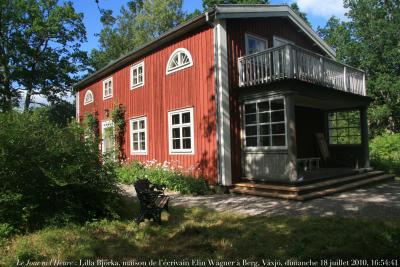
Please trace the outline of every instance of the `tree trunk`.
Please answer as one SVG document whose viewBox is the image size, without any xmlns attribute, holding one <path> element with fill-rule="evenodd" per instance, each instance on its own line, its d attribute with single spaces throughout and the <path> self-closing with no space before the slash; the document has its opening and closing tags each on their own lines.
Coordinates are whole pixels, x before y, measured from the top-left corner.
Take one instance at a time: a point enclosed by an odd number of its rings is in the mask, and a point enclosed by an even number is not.
<svg viewBox="0 0 400 267">
<path fill-rule="evenodd" d="M 26 95 L 24 103 L 24 112 L 30 111 L 29 110 L 29 109 L 31 101 L 32 93 L 32 89 L 28 89 Z"/>
</svg>

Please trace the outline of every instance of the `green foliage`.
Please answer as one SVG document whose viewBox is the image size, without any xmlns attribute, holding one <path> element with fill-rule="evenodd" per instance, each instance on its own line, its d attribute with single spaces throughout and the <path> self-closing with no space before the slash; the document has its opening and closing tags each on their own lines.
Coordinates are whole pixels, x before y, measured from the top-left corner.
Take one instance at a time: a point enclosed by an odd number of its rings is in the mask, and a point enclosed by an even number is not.
<svg viewBox="0 0 400 267">
<path fill-rule="evenodd" d="M 75 119 L 75 114 L 76 110 L 74 105 L 68 102 L 64 101 L 60 101 L 60 102 L 52 104 L 53 105 L 35 108 L 35 113 L 41 112 L 45 113 L 42 115 L 47 116 L 47 117 L 49 121 L 50 122 L 57 125 L 61 127 L 65 127 L 71 122 Z"/>
<path fill-rule="evenodd" d="M 120 161 L 124 160 L 124 156 L 125 154 L 123 151 L 124 140 L 126 127 L 125 116 L 125 107 L 122 105 L 116 105 L 112 111 L 111 112 L 111 117 L 114 124 L 114 128 L 115 142 L 116 140 L 115 146 L 117 151 L 116 151 L 119 161 Z"/>
<path fill-rule="evenodd" d="M 126 184 L 132 184 L 137 180 L 143 178 L 148 178 L 151 182 L 159 184 L 164 184 L 168 189 L 177 191 L 183 194 L 200 194 L 200 195 L 208 193 L 208 187 L 204 178 L 196 178 L 191 175 L 185 174 L 180 166 L 175 166 L 168 162 L 158 163 L 154 160 L 153 161 L 149 161 L 144 164 L 137 161 L 131 163 L 117 168 L 116 172 L 119 181 Z"/>
<path fill-rule="evenodd" d="M 297 3 L 295 2 L 293 2 L 290 6 L 296 14 L 298 14 L 311 28 L 311 24 L 308 19 L 307 14 L 301 11 L 300 10 L 300 9 Z"/>
<path fill-rule="evenodd" d="M 395 134 L 391 133 L 385 133 L 375 137 L 370 143 L 370 150 L 371 164 L 378 169 L 381 169 L 395 174 L 400 176 L 400 133 Z"/>
<path fill-rule="evenodd" d="M 230 1 L 224 0 L 203 0 L 202 6 L 203 4 L 203 9 L 205 10 L 209 8 L 213 8 L 215 5 L 222 4 L 269 4 L 269 0 L 228 0 Z"/>
<path fill-rule="evenodd" d="M 27 235 L 14 238 L 0 249 L 0 266 L 16 266 L 16 261 L 22 257 L 46 261 L 57 259 L 64 261 L 82 259 L 111 259 L 115 261 L 145 261 L 157 259 L 176 260 L 201 259 L 205 261 L 209 259 L 228 260 L 245 259 L 259 262 L 259 266 L 263 266 L 262 259 L 278 260 L 283 263 L 289 259 L 295 259 L 299 261 L 341 259 L 345 260 L 358 259 L 397 259 L 400 242 L 400 224 L 398 220 L 366 220 L 355 218 L 350 218 L 291 216 L 270 217 L 260 216 L 242 216 L 232 213 L 215 211 L 199 208 L 186 208 L 172 207 L 169 213 L 163 213 L 163 226 L 147 221 L 138 226 L 129 219 L 122 221 L 100 221 L 86 224 L 82 226 L 70 225 L 66 227 L 45 229 Z M 138 210 L 138 206 L 130 201 L 128 209 Z"/>
<path fill-rule="evenodd" d="M 100 140 L 99 135 L 99 122 L 97 117 L 96 114 L 89 113 L 85 113 L 85 118 L 83 122 L 85 137 L 89 139 L 93 142 L 98 144 L 99 140 Z"/>
<path fill-rule="evenodd" d="M 322 37 L 331 45 L 335 48 L 337 54 L 337 58 L 343 62 L 360 68 L 366 71 L 368 80 L 367 83 L 367 92 L 373 99 L 369 113 L 370 124 L 373 135 L 379 134 L 388 130 L 392 132 L 400 132 L 400 126 L 400 41 L 400 2 L 396 0 L 383 1 L 367 0 L 346 0 L 345 5 L 349 10 L 347 14 L 349 21 L 342 21 L 333 17 L 329 20 L 325 27 L 319 30 Z"/>
<path fill-rule="evenodd" d="M 103 28 L 99 35 L 99 49 L 92 49 L 90 56 L 90 63 L 94 70 L 100 69 L 109 63 L 110 61 L 118 58 L 132 50 L 157 37 L 168 30 L 176 26 L 184 20 L 185 16 L 182 10 L 182 0 L 145 0 L 141 1 L 129 1 L 126 6 L 121 7 L 120 14 L 115 19 L 110 19 L 110 14 L 108 14 L 108 18 L 103 20 Z"/>
<path fill-rule="evenodd" d="M 4 79 L 0 79 L 0 94 L 4 107 L 0 109 L 9 110 L 10 105 L 5 102 L 15 100 L 18 95 L 11 93 L 17 90 L 25 93 L 24 108 L 26 112 L 34 100 L 35 95 L 45 96 L 50 103 L 54 103 L 67 94 L 71 87 L 77 80 L 77 76 L 85 67 L 86 53 L 80 50 L 81 43 L 86 41 L 86 33 L 83 21 L 83 14 L 76 13 L 71 2 L 67 1 L 60 3 L 56 0 L 17 0 L 13 1 L 5 0 L 0 0 L 0 52 L 0 65 L 4 66 Z"/>
<path fill-rule="evenodd" d="M 114 206 L 118 198 L 117 194 L 116 177 L 113 166 L 107 163 L 103 164 L 99 159 L 97 144 L 83 138 L 83 129 L 77 125 L 73 123 L 67 127 L 60 127 L 50 122 L 46 113 L 39 112 L 31 113 L 10 113 L 0 114 L 0 225 L 5 225 L 19 231 L 27 231 L 39 228 L 44 225 L 71 222 L 81 222 L 105 216 L 114 216 Z"/>
</svg>

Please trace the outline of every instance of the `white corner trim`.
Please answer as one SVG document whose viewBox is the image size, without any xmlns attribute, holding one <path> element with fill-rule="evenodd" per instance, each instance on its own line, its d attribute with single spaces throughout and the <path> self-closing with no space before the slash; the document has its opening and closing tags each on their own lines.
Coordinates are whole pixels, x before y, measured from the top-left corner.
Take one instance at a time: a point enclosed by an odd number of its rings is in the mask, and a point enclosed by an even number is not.
<svg viewBox="0 0 400 267">
<path fill-rule="evenodd" d="M 166 71 L 166 75 L 176 72 L 189 67 L 193 66 L 193 60 L 190 52 L 185 48 L 178 48 L 172 52 L 167 62 Z M 174 56 L 178 54 L 179 53 L 183 53 L 187 55 L 189 59 L 189 63 L 184 65 L 179 66 L 172 69 L 169 69 L 169 64 L 170 66 L 171 61 L 174 57 Z"/>
<path fill-rule="evenodd" d="M 80 120 L 80 100 L 79 96 L 80 92 L 79 91 L 75 93 L 75 97 L 76 113 L 76 120 L 79 124 Z"/>
<path fill-rule="evenodd" d="M 216 95 L 217 117 L 217 130 L 218 176 L 218 180 L 220 184 L 227 186 L 232 184 L 231 152 L 230 127 L 230 117 L 229 94 L 228 63 L 227 46 L 226 20 L 218 20 L 215 22 L 214 33 L 214 46 L 215 52 L 216 74 Z"/>
<path fill-rule="evenodd" d="M 130 88 L 131 90 L 144 86 L 145 82 L 145 70 L 144 61 L 138 63 L 137 64 L 133 64 L 130 68 Z M 142 82 L 134 85 L 133 82 L 133 69 L 140 69 L 138 68 L 142 67 Z"/>
</svg>

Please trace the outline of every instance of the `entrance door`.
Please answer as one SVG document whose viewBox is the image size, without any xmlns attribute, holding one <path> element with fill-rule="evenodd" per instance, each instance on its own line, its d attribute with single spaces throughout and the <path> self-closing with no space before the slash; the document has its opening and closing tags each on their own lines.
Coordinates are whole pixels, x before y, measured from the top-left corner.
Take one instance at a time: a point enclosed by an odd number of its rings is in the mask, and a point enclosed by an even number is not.
<svg viewBox="0 0 400 267">
<path fill-rule="evenodd" d="M 114 125 L 112 121 L 106 121 L 102 122 L 102 154 L 109 157 L 113 159 L 115 159 L 115 142 L 114 129 Z"/>
</svg>

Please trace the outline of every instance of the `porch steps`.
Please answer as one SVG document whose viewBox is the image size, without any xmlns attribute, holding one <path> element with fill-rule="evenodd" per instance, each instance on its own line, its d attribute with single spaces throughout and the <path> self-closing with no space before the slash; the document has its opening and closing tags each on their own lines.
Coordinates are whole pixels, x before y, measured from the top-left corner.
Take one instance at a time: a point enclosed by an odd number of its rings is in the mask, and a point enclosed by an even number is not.
<svg viewBox="0 0 400 267">
<path fill-rule="evenodd" d="M 390 175 L 380 171 L 371 171 L 369 172 L 347 176 L 337 177 L 324 180 L 319 180 L 305 184 L 300 183 L 295 185 L 291 184 L 278 184 L 263 182 L 243 182 L 235 184 L 232 190 L 233 193 L 246 194 L 266 197 L 279 198 L 289 200 L 304 201 L 313 199 L 365 186 L 392 180 L 394 179 L 394 175 Z"/>
</svg>

